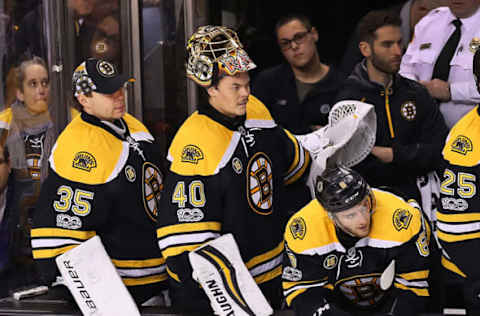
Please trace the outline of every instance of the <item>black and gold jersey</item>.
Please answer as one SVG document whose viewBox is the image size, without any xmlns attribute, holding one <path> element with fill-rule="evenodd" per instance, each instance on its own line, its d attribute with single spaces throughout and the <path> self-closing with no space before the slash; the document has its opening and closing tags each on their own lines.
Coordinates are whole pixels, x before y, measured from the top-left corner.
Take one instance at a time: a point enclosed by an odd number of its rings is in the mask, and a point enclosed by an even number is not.
<svg viewBox="0 0 480 316">
<path fill-rule="evenodd" d="M 177 133 L 169 149 L 168 158 L 171 163 L 161 202 L 161 214 L 159 218 L 157 234 L 159 247 L 167 261 L 168 272 L 177 288 L 175 295 L 184 295 L 193 306 L 192 292 L 200 291 L 198 285 L 186 286 L 192 276 L 186 254 L 206 242 L 226 233 L 232 233 L 239 247 L 242 258 L 257 283 L 263 286 L 273 280 L 280 286 L 283 245 L 283 227 L 288 219 L 287 212 L 282 202 L 287 185 L 306 177 L 310 162 L 310 156 L 299 144 L 293 135 L 276 125 L 265 106 L 254 97 L 250 95 L 245 116 L 230 120 L 210 106 L 203 106 L 186 120 Z M 201 298 L 203 293 L 197 293 Z"/>
<path fill-rule="evenodd" d="M 441 262 L 444 267 L 461 277 L 473 281 L 480 281 L 480 272 L 476 261 L 472 257 L 472 252 L 480 248 L 480 196 L 477 191 L 479 186 L 480 174 L 480 149 L 476 147 L 480 142 L 480 118 L 478 106 L 463 117 L 451 130 L 447 138 L 443 152 L 445 163 L 441 177 L 440 200 L 440 205 L 437 215 L 437 233 L 443 250 Z"/>
<path fill-rule="evenodd" d="M 333 221 L 318 201 L 314 200 L 290 218 L 285 231 L 286 252 L 284 257 L 283 286 L 284 295 L 289 306 L 293 306 L 298 315 L 312 315 L 322 304 L 322 298 L 328 302 L 349 309 L 365 309 L 378 310 L 386 299 L 394 292 L 399 306 L 410 300 L 415 300 L 414 305 L 418 305 L 419 311 L 423 308 L 429 295 L 427 278 L 429 274 L 428 266 L 429 246 L 431 235 L 430 225 L 423 218 L 421 212 L 394 194 L 373 188 L 375 204 L 371 220 L 371 230 L 367 237 L 357 239 L 351 248 L 346 248 Z M 393 259 L 396 267 L 392 292 L 386 292 L 380 289 L 380 276 Z"/>
<path fill-rule="evenodd" d="M 69 124 L 58 138 L 49 160 L 50 166 L 50 175 L 43 185 L 31 232 L 33 256 L 37 263 L 44 281 L 53 282 L 58 272 L 54 261 L 56 257 L 95 235 L 99 235 L 120 276 L 136 300 L 140 301 L 154 295 L 163 288 L 167 278 L 165 262 L 158 249 L 155 238 L 156 218 L 159 208 L 159 201 L 163 183 L 163 178 L 153 147 L 153 137 L 139 121 L 127 114 L 115 124 L 105 123 L 83 112 Z"/>
</svg>

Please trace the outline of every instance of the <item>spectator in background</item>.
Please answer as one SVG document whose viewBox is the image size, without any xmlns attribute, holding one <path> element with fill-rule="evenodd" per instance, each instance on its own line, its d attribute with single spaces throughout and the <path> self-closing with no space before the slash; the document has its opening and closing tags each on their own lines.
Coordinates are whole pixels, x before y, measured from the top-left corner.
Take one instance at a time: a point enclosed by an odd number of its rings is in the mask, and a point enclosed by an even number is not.
<svg viewBox="0 0 480 316">
<path fill-rule="evenodd" d="M 473 54 L 480 45 L 480 13 L 478 0 L 465 0 L 461 1 L 447 0 L 448 7 L 437 8 L 424 17 L 415 27 L 415 36 L 402 59 L 400 74 L 410 79 L 418 81 L 424 85 L 432 96 L 440 102 L 440 109 L 445 119 L 447 125 L 450 129 L 458 120 L 475 106 L 480 100 L 480 95 L 475 86 L 472 71 Z"/>
<path fill-rule="evenodd" d="M 426 15 L 432 9 L 445 5 L 447 0 L 408 0 L 402 5 L 396 5 L 390 9 L 400 16 L 401 22 L 402 42 L 405 49 L 413 36 L 414 27 L 422 17 Z M 363 59 L 363 56 L 359 50 L 358 45 L 358 25 L 353 35 L 350 40 L 340 65 L 340 69 L 344 74 L 349 75 L 357 63 Z"/>
<path fill-rule="evenodd" d="M 10 215 L 10 220 L 16 223 L 12 238 L 13 250 L 12 259 L 15 264 L 21 266 L 32 266 L 33 270 L 30 240 L 30 232 L 31 220 L 40 192 L 40 186 L 47 176 L 48 165 L 47 160 L 55 139 L 54 127 L 49 114 L 49 75 L 45 61 L 39 57 L 35 57 L 22 62 L 17 68 L 17 100 L 13 105 L 0 113 L 0 144 L 5 144 L 10 154 L 10 163 L 15 189 L 12 203 L 16 212 Z"/>
<path fill-rule="evenodd" d="M 423 86 L 398 74 L 401 58 L 402 48 L 401 25 L 399 17 L 390 11 L 371 11 L 360 20 L 359 27 L 360 51 L 365 58 L 362 62 L 358 63 L 352 73 L 346 80 L 338 96 L 337 100 L 359 100 L 374 105 L 377 116 L 377 127 L 375 147 L 367 158 L 355 167 L 367 180 L 372 186 L 389 186 L 409 197 L 421 202 L 416 183 L 416 177 L 424 175 L 438 167 L 441 157 L 440 153 L 447 131 L 443 118 L 439 111 L 435 101 Z"/>
<path fill-rule="evenodd" d="M 101 19 L 97 25 L 97 27 L 90 44 L 90 56 L 94 58 L 107 60 L 115 64 L 120 69 L 121 64 L 120 29 L 119 16 L 118 12 L 109 12 L 111 13 Z"/>
<path fill-rule="evenodd" d="M 318 32 L 307 17 L 299 14 L 292 14 L 278 20 L 275 30 L 278 45 L 287 63 L 285 63 L 263 71 L 257 75 L 252 88 L 252 94 L 261 100 L 269 109 L 276 122 L 294 134 L 306 134 L 327 123 L 329 111 L 333 105 L 333 100 L 342 81 L 341 76 L 333 67 L 322 63 L 316 45 L 319 38 Z"/>
</svg>

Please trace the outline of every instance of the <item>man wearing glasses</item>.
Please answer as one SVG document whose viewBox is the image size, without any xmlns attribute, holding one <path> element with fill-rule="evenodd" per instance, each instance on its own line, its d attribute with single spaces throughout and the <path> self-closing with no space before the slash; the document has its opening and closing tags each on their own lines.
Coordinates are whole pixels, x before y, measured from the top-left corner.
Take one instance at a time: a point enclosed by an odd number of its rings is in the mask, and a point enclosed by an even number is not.
<svg viewBox="0 0 480 316">
<path fill-rule="evenodd" d="M 277 23 L 275 29 L 277 40 L 281 51 L 287 62 L 265 70 L 258 74 L 253 86 L 252 93 L 264 103 L 269 109 L 276 122 L 295 134 L 306 134 L 327 123 L 328 114 L 333 104 L 333 100 L 342 81 L 340 73 L 328 65 L 321 62 L 316 46 L 319 36 L 317 31 L 308 18 L 302 15 L 295 14 L 282 17 Z"/>
</svg>

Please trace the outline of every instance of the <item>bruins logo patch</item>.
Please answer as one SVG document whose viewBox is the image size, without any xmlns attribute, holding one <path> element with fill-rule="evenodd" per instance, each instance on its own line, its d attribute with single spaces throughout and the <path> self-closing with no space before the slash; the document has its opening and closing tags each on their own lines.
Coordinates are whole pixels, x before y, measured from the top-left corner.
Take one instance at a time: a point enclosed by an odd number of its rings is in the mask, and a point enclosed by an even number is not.
<svg viewBox="0 0 480 316">
<path fill-rule="evenodd" d="M 239 158 L 235 157 L 232 161 L 232 167 L 236 174 L 241 174 L 243 170 L 243 166 L 241 160 Z"/>
<path fill-rule="evenodd" d="M 198 164 L 198 161 L 204 159 L 204 155 L 201 149 L 198 147 L 194 145 L 188 145 L 183 148 L 181 157 L 181 161 L 189 163 Z"/>
<path fill-rule="evenodd" d="M 263 215 L 268 215 L 272 213 L 273 199 L 273 184 L 272 165 L 270 160 L 264 153 L 258 152 L 249 161 L 247 169 L 247 200 L 252 210 L 257 213 Z"/>
<path fill-rule="evenodd" d="M 90 172 L 92 169 L 97 167 L 97 163 L 95 157 L 91 154 L 87 152 L 79 152 L 75 154 L 72 165 L 75 168 Z"/>
<path fill-rule="evenodd" d="M 395 228 L 397 231 L 401 231 L 402 229 L 406 229 L 405 230 L 409 227 L 411 220 L 413 216 L 408 210 L 402 209 L 398 209 L 394 212 L 393 217 L 393 224 Z"/>
<path fill-rule="evenodd" d="M 125 175 L 128 181 L 130 182 L 134 182 L 136 179 L 136 174 L 135 170 L 132 166 L 128 165 L 125 169 Z"/>
<path fill-rule="evenodd" d="M 451 151 L 465 155 L 469 152 L 473 151 L 473 144 L 471 140 L 467 137 L 462 135 L 459 135 L 453 142 L 451 146 Z"/>
<path fill-rule="evenodd" d="M 411 121 L 415 119 L 417 113 L 416 112 L 416 107 L 414 102 L 412 101 L 408 101 L 402 104 L 400 109 L 402 117 L 408 121 Z"/>
<path fill-rule="evenodd" d="M 97 62 L 96 67 L 100 75 L 107 78 L 114 77 L 112 76 L 116 75 L 116 71 L 114 65 L 104 60 L 101 60 Z"/>
<path fill-rule="evenodd" d="M 325 269 L 330 270 L 336 267 L 338 262 L 338 258 L 336 255 L 332 254 L 329 254 L 325 259 L 323 263 L 323 265 Z"/>
<path fill-rule="evenodd" d="M 144 207 L 146 212 L 150 219 L 156 222 L 157 215 L 158 215 L 161 192 L 163 189 L 163 177 L 161 173 L 157 167 L 151 163 L 145 162 L 142 169 L 143 171 L 143 193 Z"/>
<path fill-rule="evenodd" d="M 289 228 L 292 235 L 294 239 L 299 239 L 303 240 L 306 234 L 306 224 L 303 218 L 299 217 L 295 218 L 294 218 Z"/>
</svg>

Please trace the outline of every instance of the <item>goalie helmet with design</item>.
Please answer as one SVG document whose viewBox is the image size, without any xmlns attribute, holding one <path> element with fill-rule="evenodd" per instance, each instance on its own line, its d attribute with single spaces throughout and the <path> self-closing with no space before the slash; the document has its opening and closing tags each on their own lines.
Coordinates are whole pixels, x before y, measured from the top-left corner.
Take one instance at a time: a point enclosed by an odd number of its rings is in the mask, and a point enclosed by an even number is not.
<svg viewBox="0 0 480 316">
<path fill-rule="evenodd" d="M 369 186 L 361 175 L 355 171 L 345 166 L 337 165 L 336 167 L 327 169 L 323 174 L 317 177 L 315 189 L 315 196 L 319 202 L 327 212 L 332 213 L 340 212 L 351 208 L 360 203 L 368 196 L 373 200 Z M 373 208 L 373 203 L 371 205 Z"/>
<path fill-rule="evenodd" d="M 191 79 L 201 86 L 205 87 L 209 87 L 215 83 L 222 74 L 234 76 L 237 72 L 246 72 L 255 68 L 256 66 L 245 51 L 235 31 L 223 26 L 216 26 L 208 25 L 199 27 L 195 33 L 190 38 L 187 43 L 187 60 L 186 69 L 187 77 Z"/>
</svg>

